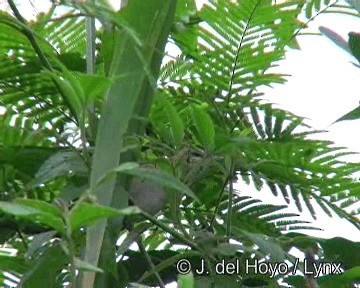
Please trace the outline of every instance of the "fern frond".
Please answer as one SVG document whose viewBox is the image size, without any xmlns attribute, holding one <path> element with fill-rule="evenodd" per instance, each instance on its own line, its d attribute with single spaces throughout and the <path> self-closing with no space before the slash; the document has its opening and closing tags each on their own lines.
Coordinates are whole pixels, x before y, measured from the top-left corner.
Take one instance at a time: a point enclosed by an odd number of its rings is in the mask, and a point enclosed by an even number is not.
<svg viewBox="0 0 360 288">
<path fill-rule="evenodd" d="M 178 56 L 176 60 L 172 60 L 168 62 L 161 68 L 159 78 L 160 85 L 166 85 L 170 80 L 171 79 L 175 79 L 178 81 L 184 78 L 188 75 L 190 68 L 191 64 L 184 56 L 180 55 L 181 56 Z"/>
<path fill-rule="evenodd" d="M 358 11 L 341 1 L 337 0 L 329 1 L 331 0 L 308 0 L 305 2 L 304 9 L 304 15 L 308 20 L 312 20 L 316 17 L 321 14 L 328 13 L 330 13 L 335 14 L 333 13 L 345 14 L 357 17 L 359 17 L 359 15 Z"/>
<path fill-rule="evenodd" d="M 269 1 L 241 1 L 235 4 L 227 0 L 216 1 L 216 5 L 210 4 L 205 6 L 199 13 L 202 23 L 198 29 L 187 30 L 179 33 L 196 33 L 199 51 L 194 59 L 194 69 L 192 73 L 200 78 L 202 83 L 213 86 L 226 92 L 228 100 L 238 94 L 243 94 L 262 85 L 271 85 L 271 83 L 284 83 L 283 75 L 277 75 L 266 71 L 277 61 L 283 59 L 284 55 L 283 47 L 289 42 L 298 24 L 295 16 L 301 11 L 292 4 L 282 4 L 288 8 L 293 7 L 293 9 L 275 9 Z M 186 47 L 186 43 L 177 43 L 183 51 L 189 51 L 192 47 Z M 286 30 L 282 26 L 281 20 L 286 22 Z M 218 19 L 222 19 L 224 23 L 219 24 Z M 175 82 L 175 79 L 170 79 Z"/>
<path fill-rule="evenodd" d="M 71 56 L 71 60 L 75 63 L 86 52 L 80 50 L 85 47 L 85 43 L 83 19 L 77 20 L 77 18 L 67 18 L 62 22 L 60 21 L 52 22 L 48 25 L 41 25 L 37 22 L 32 22 L 29 24 L 31 28 L 25 27 L 15 19 L 6 14 L 0 19 L 0 106 L 12 108 L 7 110 L 7 114 L 11 114 L 14 119 L 20 117 L 26 117 L 29 119 L 35 119 L 39 129 L 47 130 L 48 127 L 53 127 L 54 136 L 58 133 L 64 130 L 69 123 L 73 124 L 74 120 L 69 111 L 67 106 L 51 78 L 45 73 L 43 73 L 44 68 L 42 63 L 35 52 L 34 48 L 23 33 L 24 29 L 32 29 L 32 33 L 37 37 L 39 46 L 52 67 L 58 68 L 59 64 L 59 60 L 65 62 Z M 74 59 L 74 54 L 68 55 L 69 51 L 79 53 L 78 59 Z M 66 32 L 67 37 L 59 36 L 59 30 Z M 41 17 L 51 17 L 54 10 L 50 10 L 49 15 L 42 15 Z M 64 51 L 63 55 L 57 53 Z"/>
<path fill-rule="evenodd" d="M 34 23 L 33 27 L 36 32 L 47 40 L 58 53 L 79 52 L 83 57 L 85 54 L 85 49 L 86 45 L 85 38 L 85 21 L 84 17 L 68 17 L 76 14 L 76 10 L 70 10 L 63 15 L 61 20 L 48 22 L 43 26 L 40 24 L 44 24 L 38 21 Z M 52 17 L 56 11 L 50 10 L 48 17 Z M 42 18 L 46 16 L 41 15 Z"/>
<path fill-rule="evenodd" d="M 268 236 L 273 236 L 278 233 L 277 229 L 283 230 L 284 229 L 288 229 L 294 225 L 303 224 L 308 224 L 309 222 L 298 219 L 300 215 L 293 213 L 285 213 L 281 210 L 288 208 L 286 205 L 280 205 L 264 204 L 261 200 L 243 196 L 235 195 L 234 202 L 232 225 L 236 226 L 241 229 L 256 233 L 262 231 L 267 225 Z M 226 201 L 219 205 L 220 214 L 225 218 L 227 213 L 226 208 Z M 304 226 L 310 229 L 318 229 L 310 225 Z"/>
</svg>

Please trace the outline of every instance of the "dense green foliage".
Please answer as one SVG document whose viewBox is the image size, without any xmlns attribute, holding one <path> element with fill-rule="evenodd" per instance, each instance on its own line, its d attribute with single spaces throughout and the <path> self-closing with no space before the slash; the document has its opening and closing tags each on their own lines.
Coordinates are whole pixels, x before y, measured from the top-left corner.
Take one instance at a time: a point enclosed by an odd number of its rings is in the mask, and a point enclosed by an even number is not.
<svg viewBox="0 0 360 288">
<path fill-rule="evenodd" d="M 315 132 L 304 123 L 302 118 L 262 102 L 261 87 L 286 82 L 286 75 L 273 73 L 271 68 L 284 61 L 286 48 L 298 48 L 296 37 L 309 21 L 324 12 L 359 15 L 356 9 L 336 1 L 293 0 L 276 3 L 268 0 L 213 0 L 198 11 L 194 0 L 128 0 L 127 6 L 116 12 L 102 0 L 100 5 L 89 1 L 58 1 L 47 13 L 39 14 L 35 21 L 25 21 L 11 0 L 13 14 L 0 11 L 0 105 L 3 109 L 0 120 L 0 272 L 0 287 L 7 282 L 21 282 L 21 287 L 126 287 L 132 285 L 161 286 L 178 280 L 179 287 L 307 287 L 347 287 L 360 281 L 360 243 L 341 238 L 321 239 L 298 233 L 298 229 L 316 229 L 317 212 L 321 210 L 331 217 L 343 217 L 360 230 L 359 210 L 353 209 L 359 202 L 360 184 L 352 175 L 360 170 L 359 163 L 342 162 L 341 157 L 352 154 L 327 142 L 307 138 Z M 128 194 L 133 178 L 153 182 L 167 194 L 167 205 L 157 215 L 151 215 L 130 204 Z M 318 263 L 341 263 L 341 274 L 325 273 L 316 278 L 303 273 L 316 254 Z M 271 205 L 254 197 L 244 196 L 237 189 L 237 183 L 250 186 L 257 195 L 267 189 L 284 200 L 285 205 Z M 280 273 L 245 271 L 246 262 L 262 261 L 273 265 L 281 263 L 288 268 Z M 204 262 L 209 270 L 208 274 L 180 276 L 175 265 L 185 258 L 197 269 Z M 216 263 L 240 263 L 239 272 L 222 275 L 216 272 Z M 294 203 L 300 211 L 310 212 L 315 222 L 310 223 L 285 209 Z M 180 56 L 168 57 L 165 52 L 165 43 L 180 48 Z M 88 36 L 94 32 L 85 18 L 97 18 L 96 41 Z M 298 248 L 306 256 L 296 259 L 291 248 Z M 67 12 L 58 16 L 65 5 Z"/>
</svg>

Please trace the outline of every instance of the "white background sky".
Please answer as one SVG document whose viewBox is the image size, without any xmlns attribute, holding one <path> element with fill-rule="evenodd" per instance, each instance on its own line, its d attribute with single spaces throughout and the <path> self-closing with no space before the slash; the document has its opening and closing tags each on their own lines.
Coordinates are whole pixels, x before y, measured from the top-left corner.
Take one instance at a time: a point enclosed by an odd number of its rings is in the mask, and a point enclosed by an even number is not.
<svg viewBox="0 0 360 288">
<path fill-rule="evenodd" d="M 352 151 L 360 152 L 360 120 L 352 121 L 346 121 L 331 125 L 336 119 L 358 106 L 360 99 L 360 70 L 350 63 L 357 60 L 338 47 L 325 37 L 312 35 L 297 37 L 302 50 L 292 50 L 287 53 L 286 58 L 277 69 L 280 72 L 292 75 L 285 85 L 277 85 L 272 89 L 267 89 L 265 98 L 281 107 L 297 115 L 307 117 L 310 125 L 317 129 L 325 129 L 330 132 L 316 136 L 333 141 L 340 146 L 346 146 Z M 347 40 L 349 31 L 360 32 L 360 20 L 352 16 L 326 14 L 319 16 L 316 20 L 309 23 L 309 31 L 318 32 L 318 25 L 325 26 L 335 31 Z M 360 232 L 350 224 L 336 218 L 330 219 L 320 211 L 319 218 L 315 224 L 326 231 L 319 233 L 310 233 L 313 235 L 325 237 L 341 236 L 356 241 L 360 241 Z M 29 0 L 17 0 L 16 4 L 21 4 L 20 9 L 24 16 L 31 17 L 33 10 Z M 275 198 L 268 193 L 266 197 L 263 192 L 256 192 L 258 196 L 265 197 L 273 203 L 279 203 L 281 197 Z M 42 7 L 46 1 L 39 0 L 33 0 L 35 7 Z M 353 155 L 350 160 L 360 162 L 360 155 Z M 4 9 L 7 1 L 0 0 L 0 9 Z M 242 191 L 253 195 L 253 191 L 247 191 L 245 187 L 240 186 Z M 305 219 L 312 220 L 305 212 Z M 294 205 L 292 212 L 298 212 Z M 207 1 L 205 0 L 198 0 L 200 4 Z"/>
<path fill-rule="evenodd" d="M 349 62 L 357 63 L 356 59 L 338 47 L 324 36 L 314 36 L 310 35 L 297 37 L 302 50 L 293 50 L 287 53 L 286 59 L 277 70 L 292 75 L 285 85 L 277 85 L 265 95 L 272 102 L 298 115 L 309 118 L 308 123 L 316 129 L 325 129 L 330 132 L 321 135 L 317 133 L 316 137 L 334 141 L 337 145 L 348 147 L 351 151 L 360 152 L 360 120 L 352 121 L 345 121 L 330 125 L 336 120 L 359 105 L 360 97 L 360 69 Z M 309 24 L 309 31 L 317 32 L 320 25 L 330 28 L 347 40 L 349 31 L 360 32 L 360 19 L 352 16 L 328 14 L 320 16 L 314 21 Z M 341 236 L 356 241 L 360 241 L 360 231 L 351 225 L 339 219 L 330 219 L 324 213 L 315 224 L 324 229 L 324 233 L 310 233 L 318 236 L 327 237 Z M 347 158 L 351 161 L 360 162 L 359 154 Z"/>
</svg>

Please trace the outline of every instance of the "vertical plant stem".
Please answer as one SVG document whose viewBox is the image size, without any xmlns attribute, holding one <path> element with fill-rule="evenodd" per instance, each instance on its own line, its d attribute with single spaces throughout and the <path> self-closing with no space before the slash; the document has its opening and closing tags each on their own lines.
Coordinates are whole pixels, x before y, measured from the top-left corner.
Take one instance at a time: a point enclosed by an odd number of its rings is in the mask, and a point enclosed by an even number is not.
<svg viewBox="0 0 360 288">
<path fill-rule="evenodd" d="M 74 244 L 70 235 L 70 237 L 68 240 L 68 246 L 70 254 L 70 287 L 72 288 L 76 288 L 76 270 L 75 257 L 76 259 Z"/>
<path fill-rule="evenodd" d="M 144 256 L 149 266 L 150 270 L 155 269 L 155 266 L 150 256 L 146 250 L 142 242 L 141 235 L 138 238 L 138 240 L 136 242 L 138 246 L 140 251 Z M 159 273 L 158 272 L 154 272 L 155 276 L 158 281 L 159 287 L 161 288 L 165 288 L 165 285 Z"/>
<path fill-rule="evenodd" d="M 86 66 L 87 74 L 95 74 L 95 50 L 96 45 L 95 40 L 96 35 L 95 18 L 88 16 L 86 19 Z M 96 132 L 97 120 L 95 112 L 95 108 L 93 103 L 90 103 L 87 108 L 87 112 L 91 134 L 91 137 L 96 138 Z M 90 0 L 95 4 L 97 0 Z"/>
<path fill-rule="evenodd" d="M 123 11 L 117 14 L 128 25 L 127 29 L 116 28 L 111 30 L 113 42 L 113 53 L 109 73 L 112 83 L 105 95 L 97 134 L 90 178 L 90 190 L 96 197 L 99 204 L 109 206 L 113 198 L 116 177 L 114 177 L 98 185 L 98 180 L 118 166 L 120 162 L 120 154 L 123 148 L 123 135 L 128 131 L 130 120 L 141 114 L 136 109 L 139 101 L 146 101 L 150 103 L 154 92 L 152 80 L 158 77 L 162 56 L 158 51 L 163 51 L 169 34 L 176 5 L 176 0 L 149 0 L 145 1 L 131 0 Z M 107 221 L 103 219 L 87 229 L 85 261 L 97 267 L 102 246 Z M 94 287 L 95 277 L 95 272 L 84 272 L 82 288 Z M 117 198 L 117 206 L 120 210 L 128 205 L 128 193 L 122 193 Z M 151 89 L 145 89 L 149 84 Z M 139 39 L 142 43 L 139 46 Z"/>
<path fill-rule="evenodd" d="M 226 233 L 227 239 L 229 240 L 231 236 L 232 215 L 233 205 L 233 181 L 234 167 L 233 160 L 231 160 L 229 182 L 229 192 L 228 201 L 227 214 Z"/>
<path fill-rule="evenodd" d="M 92 74 L 94 73 L 95 53 L 95 19 L 92 17 L 88 16 L 86 19 L 86 64 L 87 72 L 88 74 Z M 95 3 L 95 0 L 92 0 L 93 3 Z"/>
<path fill-rule="evenodd" d="M 76 275 L 76 265 L 75 261 L 76 257 L 76 251 L 74 242 L 72 238 L 72 234 L 71 227 L 69 220 L 69 211 L 66 207 L 66 211 L 64 212 L 65 216 L 66 233 L 64 236 L 66 243 L 68 251 L 68 255 L 70 259 L 70 284 L 69 288 L 76 288 L 76 280 L 77 282 Z"/>
</svg>

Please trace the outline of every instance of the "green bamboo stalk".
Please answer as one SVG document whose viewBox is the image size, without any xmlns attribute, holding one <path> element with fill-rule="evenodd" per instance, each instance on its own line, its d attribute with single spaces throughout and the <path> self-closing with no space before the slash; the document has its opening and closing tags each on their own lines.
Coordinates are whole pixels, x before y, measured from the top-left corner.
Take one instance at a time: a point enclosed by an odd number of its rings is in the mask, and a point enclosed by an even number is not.
<svg viewBox="0 0 360 288">
<path fill-rule="evenodd" d="M 95 70 L 95 52 L 96 48 L 95 37 L 96 30 L 95 23 L 95 18 L 90 16 L 86 18 L 86 68 L 87 74 L 94 74 Z M 95 137 L 97 129 L 97 121 L 94 104 L 90 104 L 86 110 L 89 122 L 91 137 Z M 95 4 L 97 0 L 90 0 Z"/>
<path fill-rule="evenodd" d="M 136 42 L 132 36 L 128 34 L 128 29 L 116 29 L 112 31 L 114 38 L 114 45 L 112 62 L 110 67 L 109 76 L 113 79 L 113 83 L 106 93 L 97 134 L 96 143 L 90 178 L 90 191 L 95 195 L 98 202 L 103 205 L 111 205 L 115 183 L 115 178 L 110 179 L 97 186 L 98 179 L 119 165 L 120 159 L 120 153 L 123 147 L 123 135 L 128 130 L 129 122 L 137 113 L 136 109 L 139 101 L 144 99 L 150 103 L 154 89 L 144 89 L 145 86 L 155 87 L 161 61 L 158 51 L 163 51 L 170 29 L 177 1 L 171 0 L 133 0 L 118 14 L 123 18 L 132 30 L 136 32 L 138 37 L 142 42 L 141 48 Z M 97 266 L 107 221 L 103 220 L 88 229 L 85 261 Z M 95 272 L 85 272 L 82 283 L 82 288 L 94 287 Z M 116 205 L 120 208 L 128 206 L 128 196 L 126 192 L 121 194 Z"/>
</svg>

